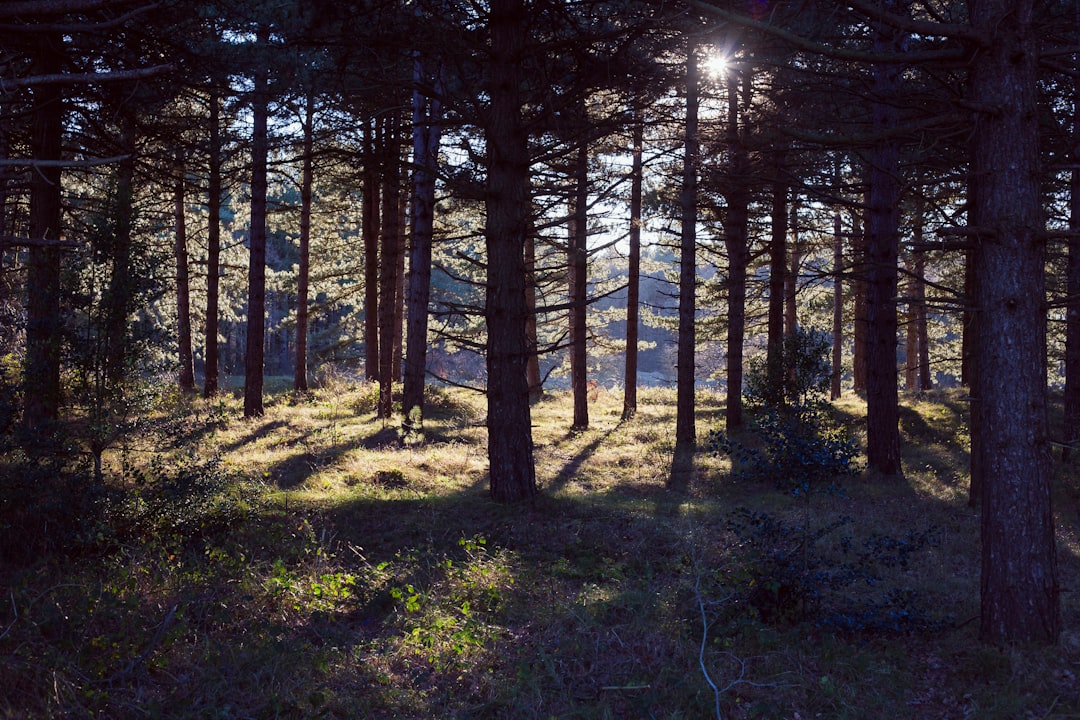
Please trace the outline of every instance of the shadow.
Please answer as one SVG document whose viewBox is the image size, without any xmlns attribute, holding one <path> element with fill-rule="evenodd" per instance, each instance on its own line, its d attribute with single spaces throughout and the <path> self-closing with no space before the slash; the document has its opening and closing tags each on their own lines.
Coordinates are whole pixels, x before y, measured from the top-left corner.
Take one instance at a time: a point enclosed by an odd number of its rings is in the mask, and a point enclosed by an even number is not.
<svg viewBox="0 0 1080 720">
<path fill-rule="evenodd" d="M 622 421 L 618 425 L 598 435 L 563 465 L 553 480 L 545 486 L 543 490 L 558 490 L 564 487 L 573 478 L 577 475 L 583 465 L 609 437 L 622 427 Z M 557 446 L 583 433 L 571 430 L 562 440 L 553 445 Z"/>
<path fill-rule="evenodd" d="M 695 448 L 693 444 L 677 442 L 674 452 L 669 476 L 666 487 L 673 492 L 684 494 L 689 491 L 694 476 L 694 462 Z"/>
<path fill-rule="evenodd" d="M 290 427 L 292 424 L 285 420 L 263 421 L 262 422 L 240 438 L 228 444 L 222 446 L 221 452 L 232 452 L 244 446 L 261 438 L 274 431 Z"/>
</svg>

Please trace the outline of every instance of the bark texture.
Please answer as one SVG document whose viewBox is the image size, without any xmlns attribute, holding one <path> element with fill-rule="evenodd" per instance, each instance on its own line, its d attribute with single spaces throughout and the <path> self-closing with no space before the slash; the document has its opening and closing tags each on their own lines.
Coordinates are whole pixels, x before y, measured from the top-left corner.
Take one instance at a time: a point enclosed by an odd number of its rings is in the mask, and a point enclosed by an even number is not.
<svg viewBox="0 0 1080 720">
<path fill-rule="evenodd" d="M 977 373 L 993 381 L 981 383 L 977 409 L 988 441 L 981 446 L 984 477 L 982 496 L 982 556 L 980 636 L 989 643 L 1055 642 L 1062 627 L 1051 494 L 1046 393 L 1045 282 L 1045 243 L 1040 201 L 1037 93 L 1037 52 L 1032 22 L 1032 0 L 977 0 L 971 4 L 971 22 L 993 40 L 975 56 L 971 77 L 971 96 L 984 111 L 975 113 L 973 134 L 973 171 L 979 182 L 976 212 L 981 228 L 976 264 L 976 306 L 979 317 L 979 338 L 976 351 Z"/>
<path fill-rule="evenodd" d="M 489 487 L 492 498 L 499 502 L 517 502 L 532 499 L 537 492 L 531 429 L 531 414 L 526 369 L 529 353 L 525 327 L 529 316 L 526 300 L 524 245 L 530 224 L 529 155 L 526 133 L 521 115 L 522 64 L 528 15 L 522 0 L 492 0 L 490 7 L 490 67 L 488 80 L 489 114 L 485 127 L 488 169 L 486 200 L 487 279 L 485 313 L 487 328 L 487 370 Z"/>
</svg>

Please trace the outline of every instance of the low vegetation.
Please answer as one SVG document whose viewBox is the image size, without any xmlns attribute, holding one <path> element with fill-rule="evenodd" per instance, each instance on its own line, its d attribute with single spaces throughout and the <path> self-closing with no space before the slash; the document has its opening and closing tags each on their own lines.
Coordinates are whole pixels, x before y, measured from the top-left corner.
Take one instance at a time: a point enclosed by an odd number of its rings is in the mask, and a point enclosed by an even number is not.
<svg viewBox="0 0 1080 720">
<path fill-rule="evenodd" d="M 573 434 L 571 399 L 553 394 L 533 408 L 540 500 L 529 506 L 501 507 L 488 501 L 482 399 L 456 391 L 430 390 L 423 442 L 401 443 L 398 428 L 374 419 L 375 390 L 331 377 L 310 396 L 274 395 L 263 418 L 243 422 L 234 397 L 207 402 L 165 395 L 102 456 L 100 484 L 88 454 L 27 458 L 9 447 L 1 458 L 6 497 L 0 499 L 0 718 L 219 718 L 1080 718 L 1080 604 L 1070 584 L 1064 588 L 1065 633 L 1054 650 L 986 647 L 977 641 L 979 514 L 967 505 L 965 402 L 946 390 L 906 398 L 901 416 L 906 445 L 904 481 L 850 475 L 810 493 L 731 469 L 728 455 L 708 451 L 707 434 L 722 420 L 718 398 L 704 392 L 699 399 L 702 452 L 688 493 L 666 489 L 673 445 L 674 395 L 647 390 L 633 421 L 621 422 L 621 395 L 597 390 L 588 431 Z M 1069 584 L 1080 568 L 1077 526 L 1080 474 L 1070 465 L 1058 468 L 1057 503 L 1061 576 Z M 856 398 L 826 408 L 857 442 L 865 407 Z M 762 441 L 750 428 L 729 440 L 749 448 Z"/>
</svg>

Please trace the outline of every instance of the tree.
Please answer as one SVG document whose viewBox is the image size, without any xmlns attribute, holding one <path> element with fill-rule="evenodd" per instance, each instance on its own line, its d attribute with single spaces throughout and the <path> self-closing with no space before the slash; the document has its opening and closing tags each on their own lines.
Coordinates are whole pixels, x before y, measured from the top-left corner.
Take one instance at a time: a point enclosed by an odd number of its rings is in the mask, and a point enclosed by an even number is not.
<svg viewBox="0 0 1080 720">
<path fill-rule="evenodd" d="M 699 99 L 698 95 L 699 75 L 696 40 L 691 32 L 686 33 L 685 86 L 686 95 L 682 183 L 680 193 L 681 227 L 679 265 L 679 281 L 676 434 L 675 459 L 672 471 L 672 484 L 679 485 L 686 483 L 686 475 L 692 468 L 692 457 L 696 444 L 695 403 L 696 286 L 697 276 L 696 253 L 697 195 L 697 177 L 699 157 L 698 119 Z"/>
<path fill-rule="evenodd" d="M 33 87 L 33 101 L 31 151 L 35 160 L 44 162 L 33 169 L 30 182 L 30 212 L 27 285 L 28 291 L 23 426 L 30 435 L 46 432 L 50 423 L 58 419 L 61 399 L 61 312 L 60 303 L 61 257 L 60 239 L 62 214 L 61 166 L 64 115 L 63 98 L 59 85 L 47 83 Z M 40 76 L 57 75 L 61 69 L 63 40 L 60 32 L 47 32 L 36 36 L 34 44 L 33 71 Z"/>
<path fill-rule="evenodd" d="M 978 244 L 975 299 L 980 321 L 976 357 L 979 376 L 997 379 L 980 385 L 980 401 L 975 409 L 990 440 L 980 448 L 985 471 L 982 498 L 982 559 L 980 637 L 987 642 L 1055 642 L 1062 627 L 1051 494 L 1046 395 L 1045 296 L 1044 280 L 1045 244 L 1040 198 L 1037 96 L 1037 53 L 1032 0 L 976 0 L 971 3 L 971 25 L 981 36 L 980 48 L 973 61 L 970 78 L 971 97 L 976 103 L 972 136 L 972 174 L 980 179 L 976 205 Z"/>
<path fill-rule="evenodd" d="M 402 407 L 406 425 L 411 426 L 415 423 L 414 412 L 422 419 L 428 340 L 428 325 L 434 227 L 436 179 L 443 117 L 441 69 L 435 70 L 433 88 L 430 96 L 423 92 L 422 85 L 428 78 L 428 69 L 419 54 L 414 61 L 415 87 L 413 93 L 413 161 L 411 239 L 407 304 L 407 323 L 404 380 Z"/>
<path fill-rule="evenodd" d="M 269 80 L 268 58 L 256 57 L 254 72 L 254 89 L 252 95 L 252 113 L 253 119 L 251 173 L 251 213 L 249 235 L 248 298 L 245 364 L 244 417 L 256 417 L 264 414 L 263 399 L 264 343 L 265 337 L 267 162 L 268 146 Z M 266 25 L 259 26 L 256 49 L 269 51 L 270 32 Z"/>
<path fill-rule="evenodd" d="M 632 150 L 630 216 L 626 314 L 626 339 L 623 420 L 630 420 L 637 412 L 637 387 L 641 243 L 642 214 L 644 119 L 640 104 L 635 104 L 632 134 Z"/>
<path fill-rule="evenodd" d="M 529 150 L 522 118 L 522 68 L 529 14 L 522 0 L 491 0 L 489 19 L 490 47 L 487 87 L 489 102 L 485 124 L 487 168 L 485 240 L 487 252 L 486 325 L 489 484 L 492 498 L 503 503 L 530 500 L 537 492 L 534 462 L 528 385 L 526 371 L 529 349 L 525 331 L 528 315 L 526 300 L 524 247 L 530 224 L 531 205 L 529 195 Z"/>
<path fill-rule="evenodd" d="M 191 325 L 188 240 L 187 235 L 185 191 L 185 166 L 182 157 L 177 160 L 174 187 L 175 245 L 177 326 L 179 365 L 179 386 L 182 393 L 189 394 L 195 391 Z"/>
<path fill-rule="evenodd" d="M 899 246 L 900 166 L 900 145 L 896 132 L 901 121 L 896 102 L 901 90 L 901 66 L 897 63 L 878 62 L 873 68 L 872 123 L 875 141 L 867 154 L 867 218 L 865 230 L 867 343 L 867 466 L 888 477 L 901 473 L 896 361 L 897 349 L 897 269 Z M 883 55 L 899 52 L 905 34 L 886 23 L 878 23 L 873 40 L 873 50 Z M 899 5 L 893 0 L 888 0 L 883 7 L 894 13 Z"/>
</svg>

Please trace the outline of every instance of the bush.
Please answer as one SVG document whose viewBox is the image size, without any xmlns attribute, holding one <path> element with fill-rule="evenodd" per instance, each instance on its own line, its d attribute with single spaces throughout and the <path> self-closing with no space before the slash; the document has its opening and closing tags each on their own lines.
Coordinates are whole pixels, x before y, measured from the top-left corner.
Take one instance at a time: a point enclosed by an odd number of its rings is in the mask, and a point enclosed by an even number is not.
<svg viewBox="0 0 1080 720">
<path fill-rule="evenodd" d="M 709 441 L 712 451 L 733 458 L 732 476 L 752 479 L 773 481 L 779 489 L 796 494 L 808 494 L 824 484 L 830 493 L 836 490 L 835 481 L 839 478 L 856 474 L 861 470 L 856 463 L 858 448 L 845 429 L 831 423 L 827 411 L 826 393 L 829 378 L 828 343 L 824 334 L 811 330 L 798 330 L 787 338 L 781 358 L 783 372 L 779 375 L 764 362 L 753 363 L 748 374 L 746 397 L 748 407 L 758 410 L 758 417 L 752 429 L 763 449 L 759 450 L 735 441 L 720 430 L 711 431 Z"/>
<path fill-rule="evenodd" d="M 948 620 L 933 618 L 920 604 L 916 592 L 895 587 L 888 576 L 890 570 L 906 570 L 914 554 L 935 543 L 932 532 L 909 532 L 900 538 L 873 533 L 856 543 L 849 532 L 854 520 L 845 516 L 815 528 L 789 523 L 768 514 L 741 509 L 732 514 L 727 525 L 739 540 L 740 556 L 734 571 L 728 572 L 722 580 L 736 601 L 734 606 L 746 608 L 765 623 L 782 625 L 810 621 L 818 626 L 840 631 L 906 632 L 939 629 L 947 625 Z"/>
</svg>

